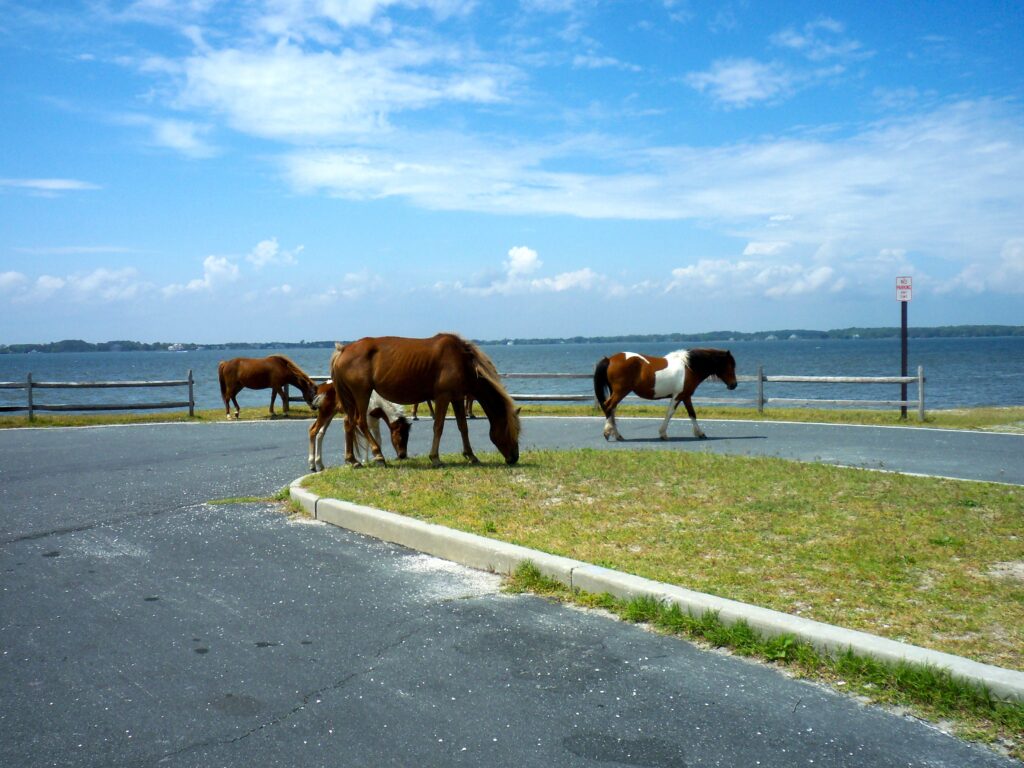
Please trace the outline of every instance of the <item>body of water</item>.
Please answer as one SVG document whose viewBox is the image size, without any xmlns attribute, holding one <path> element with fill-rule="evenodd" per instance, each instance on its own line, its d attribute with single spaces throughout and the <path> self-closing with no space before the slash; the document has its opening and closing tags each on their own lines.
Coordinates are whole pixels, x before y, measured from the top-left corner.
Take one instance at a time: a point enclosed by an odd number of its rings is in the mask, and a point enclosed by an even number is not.
<svg viewBox="0 0 1024 768">
<path fill-rule="evenodd" d="M 990 405 L 1024 405 L 1024 337 L 910 339 L 908 369 L 912 376 L 923 365 L 926 378 L 926 409 L 938 409 Z M 183 380 L 192 368 L 197 408 L 222 408 L 217 377 L 218 361 L 240 356 L 263 357 L 276 350 L 211 349 L 181 352 L 116 352 L 0 354 L 0 381 L 24 381 L 30 371 L 35 381 Z M 708 346 L 727 347 L 734 353 L 740 375 L 754 375 L 761 365 L 766 375 L 865 376 L 899 376 L 900 350 L 899 339 L 821 340 L 791 340 L 717 342 Z M 624 344 L 618 343 L 568 344 L 484 346 L 501 372 L 560 373 L 591 373 L 601 356 L 624 350 L 659 356 L 680 347 L 679 343 Z M 120 403 L 187 400 L 183 388 L 166 388 L 83 390 L 35 390 L 35 403 Z M 765 384 L 766 397 L 891 400 L 899 399 L 899 385 Z M 537 380 L 510 379 L 506 386 L 511 393 L 548 394 L 591 393 L 593 385 L 585 379 Z M 328 375 L 330 349 L 293 349 L 281 350 L 312 376 Z M 697 397 L 746 400 L 756 396 L 755 383 L 744 382 L 731 394 L 718 382 L 707 382 L 698 390 Z M 242 406 L 268 406 L 269 391 L 243 390 L 238 399 Z M 25 390 L 0 390 L 0 405 L 25 405 Z M 908 385 L 908 398 L 916 398 L 916 385 Z"/>
</svg>

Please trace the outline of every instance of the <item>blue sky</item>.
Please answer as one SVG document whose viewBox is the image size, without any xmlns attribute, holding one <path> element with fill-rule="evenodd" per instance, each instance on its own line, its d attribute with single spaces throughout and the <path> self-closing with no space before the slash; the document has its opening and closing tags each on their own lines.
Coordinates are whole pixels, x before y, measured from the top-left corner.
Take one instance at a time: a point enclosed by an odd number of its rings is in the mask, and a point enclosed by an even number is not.
<svg viewBox="0 0 1024 768">
<path fill-rule="evenodd" d="M 1012 2 L 846 3 L 529 0 L 496 2 L 444 0 L 56 0 L 45 3 L 0 1 L 0 344 L 78 338 L 213 342 L 353 338 L 365 335 L 430 335 L 442 329 L 485 338 L 896 325 L 895 277 L 913 275 L 912 325 L 1024 322 L 1024 9 Z"/>
</svg>

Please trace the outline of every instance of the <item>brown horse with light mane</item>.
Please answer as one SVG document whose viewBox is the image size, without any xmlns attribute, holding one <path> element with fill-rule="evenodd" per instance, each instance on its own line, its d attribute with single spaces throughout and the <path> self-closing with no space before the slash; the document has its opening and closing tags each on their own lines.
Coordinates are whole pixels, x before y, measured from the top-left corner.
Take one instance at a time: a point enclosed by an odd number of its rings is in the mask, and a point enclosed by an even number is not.
<svg viewBox="0 0 1024 768">
<path fill-rule="evenodd" d="M 631 391 L 646 399 L 671 398 L 665 418 L 659 430 L 660 439 L 666 440 L 669 422 L 680 402 L 684 404 L 692 423 L 694 437 L 703 440 L 706 436 L 699 424 L 690 398 L 700 383 L 709 378 L 719 378 L 731 391 L 737 387 L 734 358 L 728 350 L 708 349 L 676 350 L 663 357 L 647 356 L 629 352 L 621 352 L 598 361 L 593 378 L 596 397 L 606 417 L 604 439 L 624 440 L 615 423 L 615 408 Z"/>
<path fill-rule="evenodd" d="M 219 362 L 218 374 L 222 398 L 225 405 L 227 417 L 231 418 L 229 401 L 235 404 L 235 419 L 239 417 L 239 405 L 236 398 L 239 391 L 244 388 L 272 390 L 269 412 L 271 416 L 275 416 L 274 405 L 276 397 L 280 394 L 283 405 L 283 411 L 286 416 L 289 411 L 288 384 L 295 386 L 301 391 L 304 400 L 311 407 L 316 391 L 316 385 L 302 369 L 284 355 L 272 355 L 265 358 L 247 358 L 241 357 Z"/>
<path fill-rule="evenodd" d="M 444 333 L 425 339 L 394 337 L 367 337 L 344 346 L 338 344 L 331 360 L 331 375 L 344 411 L 355 418 L 346 420 L 346 463 L 359 466 L 352 454 L 348 432 L 356 427 L 369 438 L 375 461 L 385 463 L 379 445 L 367 431 L 367 408 L 371 392 L 375 391 L 388 400 L 402 405 L 434 400 L 434 421 L 433 440 L 429 458 L 435 466 L 440 465 L 439 446 L 446 413 L 451 403 L 462 438 L 464 457 L 473 463 L 478 463 L 469 442 L 465 405 L 465 397 L 470 394 L 480 405 L 490 423 L 489 437 L 510 466 L 519 459 L 518 441 L 520 429 L 518 410 L 500 382 L 500 377 L 491 359 L 474 344 L 454 334 Z"/>
</svg>

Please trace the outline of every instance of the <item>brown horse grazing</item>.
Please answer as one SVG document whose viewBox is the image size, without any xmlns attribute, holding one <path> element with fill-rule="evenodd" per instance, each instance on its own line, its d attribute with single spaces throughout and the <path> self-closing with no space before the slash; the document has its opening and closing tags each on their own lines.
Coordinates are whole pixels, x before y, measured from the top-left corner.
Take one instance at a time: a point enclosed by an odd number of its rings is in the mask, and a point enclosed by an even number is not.
<svg viewBox="0 0 1024 768">
<path fill-rule="evenodd" d="M 598 361 L 593 379 L 596 397 L 606 417 L 604 439 L 624 440 L 615 425 L 615 408 L 631 391 L 646 399 L 671 398 L 665 418 L 659 430 L 660 439 L 666 439 L 669 422 L 680 402 L 684 404 L 692 423 L 694 437 L 701 439 L 707 438 L 698 423 L 691 399 L 693 393 L 701 382 L 710 377 L 719 378 L 731 391 L 737 387 L 734 358 L 728 350 L 706 349 L 676 350 L 663 357 L 646 356 L 630 352 L 621 352 Z"/>
<path fill-rule="evenodd" d="M 295 385 L 301 392 L 304 400 L 311 407 L 316 391 L 316 385 L 296 364 L 286 357 L 279 355 L 272 355 L 265 358 L 236 358 L 218 363 L 218 374 L 222 398 L 225 405 L 227 417 L 231 418 L 229 401 L 235 404 L 235 419 L 239 417 L 239 406 L 236 397 L 242 388 L 260 389 L 272 388 L 272 392 L 269 411 L 271 416 L 275 416 L 274 407 L 275 399 L 280 393 L 285 416 L 289 411 L 288 385 Z"/>
<path fill-rule="evenodd" d="M 340 400 L 346 412 L 356 418 L 346 421 L 346 431 L 356 428 L 367 435 L 367 407 L 372 390 L 395 403 L 411 404 L 434 400 L 434 433 L 429 458 L 434 466 L 439 466 L 439 445 L 448 406 L 452 405 L 463 442 L 463 455 L 471 462 L 478 463 L 469 442 L 464 399 L 469 394 L 478 402 L 490 422 L 489 437 L 510 466 L 519 459 L 518 441 L 520 429 L 518 410 L 500 382 L 500 377 L 491 359 L 472 343 L 454 334 L 439 334 L 431 338 L 368 337 L 344 346 L 338 344 L 331 360 L 331 375 Z M 375 461 L 385 463 L 378 442 L 368 435 Z M 351 440 L 346 436 L 346 462 L 358 466 L 350 450 Z"/>
<path fill-rule="evenodd" d="M 380 444 L 379 422 L 382 418 L 389 428 L 392 445 L 398 459 L 407 459 L 407 448 L 411 425 L 400 406 L 385 400 L 374 392 L 371 396 L 368 408 L 368 428 Z M 335 415 L 344 411 L 340 408 L 333 382 L 329 381 L 318 386 L 316 395 L 313 400 L 313 407 L 317 409 L 317 419 L 309 430 L 309 469 L 314 472 L 324 470 L 322 445 L 325 434 Z M 367 445 L 364 452 L 368 456 L 370 451 Z"/>
</svg>

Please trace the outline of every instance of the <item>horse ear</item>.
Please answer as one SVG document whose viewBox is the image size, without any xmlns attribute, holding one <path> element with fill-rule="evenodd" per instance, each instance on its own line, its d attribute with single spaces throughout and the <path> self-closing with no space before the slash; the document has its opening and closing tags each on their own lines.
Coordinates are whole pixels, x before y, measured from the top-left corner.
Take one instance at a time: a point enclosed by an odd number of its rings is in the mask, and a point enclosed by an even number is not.
<svg viewBox="0 0 1024 768">
<path fill-rule="evenodd" d="M 517 415 L 518 417 L 522 410 L 522 406 L 520 406 L 516 408 L 515 411 L 516 417 Z"/>
</svg>

